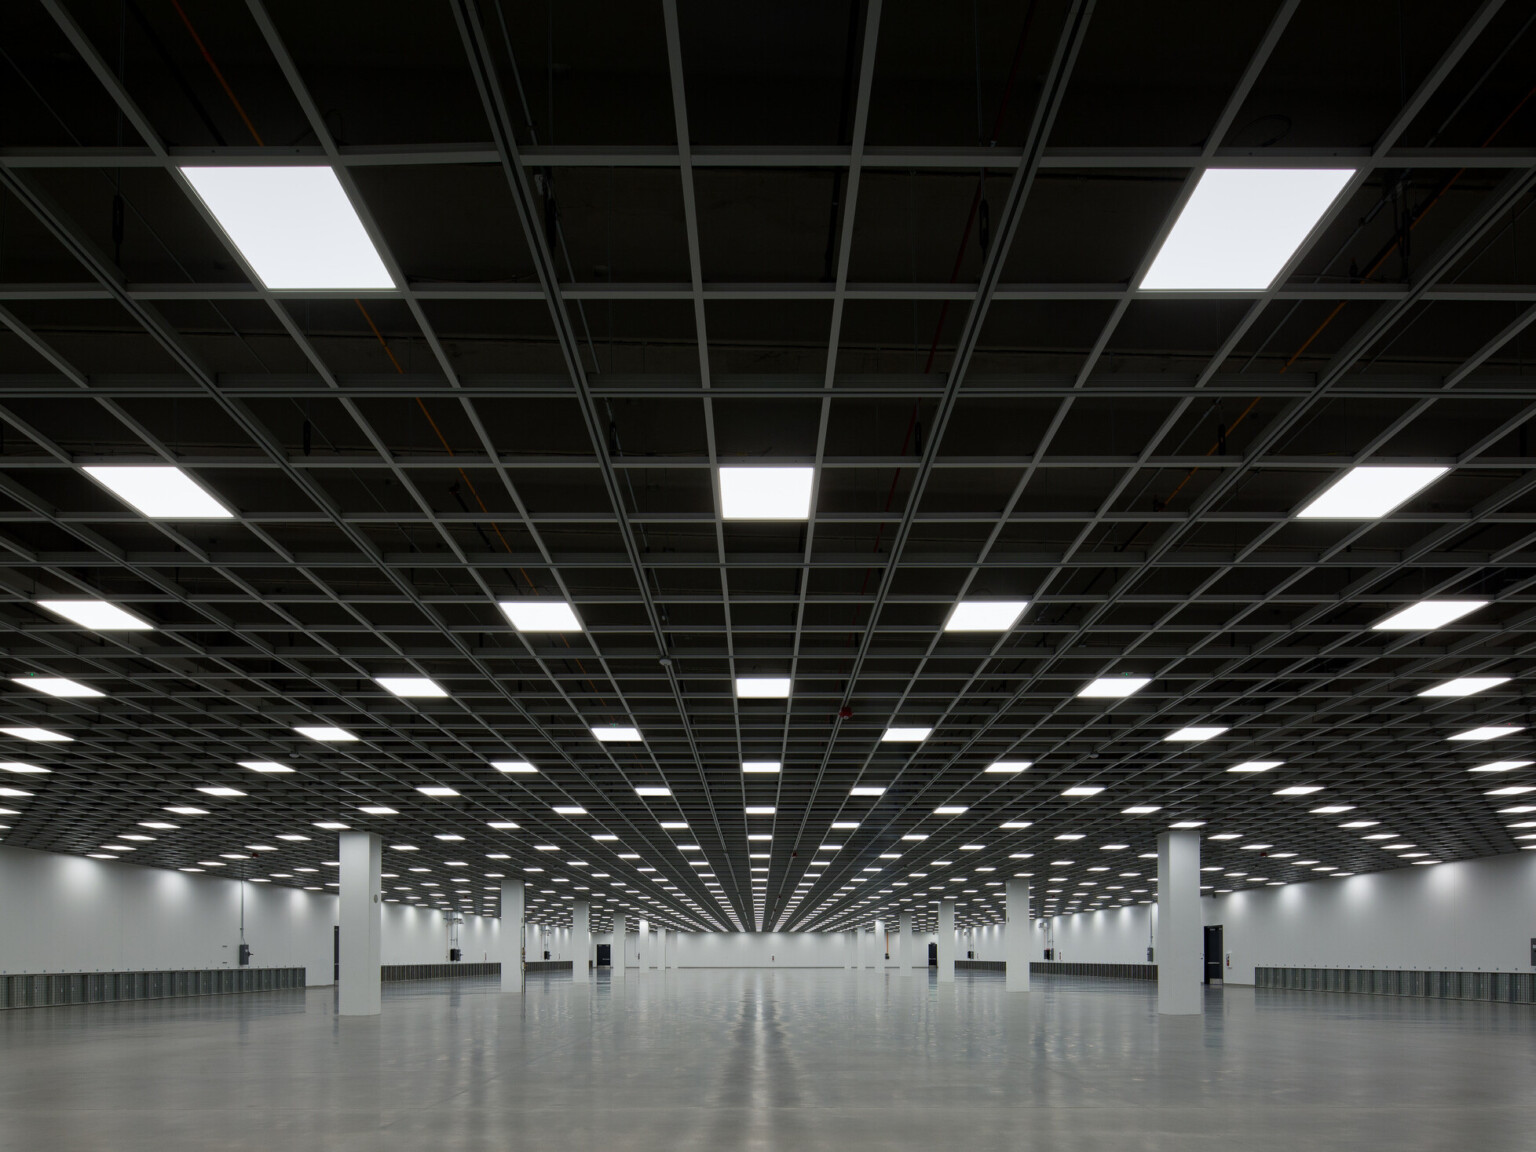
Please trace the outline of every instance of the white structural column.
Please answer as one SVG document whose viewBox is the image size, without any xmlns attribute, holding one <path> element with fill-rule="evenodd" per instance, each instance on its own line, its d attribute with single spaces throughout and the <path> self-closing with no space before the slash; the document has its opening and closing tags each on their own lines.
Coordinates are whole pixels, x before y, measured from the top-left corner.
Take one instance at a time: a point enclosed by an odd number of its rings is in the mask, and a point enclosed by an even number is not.
<svg viewBox="0 0 1536 1152">
<path fill-rule="evenodd" d="M 1158 972 L 1158 1010 L 1160 1014 L 1181 1015 L 1200 1014 L 1203 1010 L 1202 966 L 1203 934 L 1200 900 L 1200 835 L 1194 831 L 1169 831 L 1158 837 L 1158 893 L 1155 956 Z"/>
<path fill-rule="evenodd" d="M 381 838 L 376 834 L 344 831 L 339 837 L 339 936 L 340 956 L 338 1014 L 345 1016 L 378 1015 L 381 1010 Z"/>
<path fill-rule="evenodd" d="M 588 965 L 591 948 L 590 923 L 590 904 L 586 901 L 575 901 L 572 906 L 571 950 L 573 982 L 580 984 L 587 983 L 589 979 Z"/>
<path fill-rule="evenodd" d="M 917 942 L 912 929 L 913 918 L 911 912 L 899 912 L 898 917 L 898 933 L 896 953 L 898 967 L 905 973 L 909 975 L 917 960 Z"/>
<path fill-rule="evenodd" d="M 872 946 L 872 966 L 878 971 L 883 971 L 886 965 L 885 927 L 884 920 L 876 919 L 873 927 Z"/>
<path fill-rule="evenodd" d="M 610 949 L 611 972 L 610 982 L 621 982 L 625 979 L 627 918 L 623 911 L 615 911 L 612 917 L 612 943 Z"/>
<path fill-rule="evenodd" d="M 645 971 L 649 962 L 650 950 L 649 923 L 646 918 L 642 917 L 638 920 L 637 933 L 637 963 L 641 972 Z"/>
<path fill-rule="evenodd" d="M 658 930 L 658 970 L 665 971 L 668 966 L 668 942 L 669 931 L 663 927 Z"/>
<path fill-rule="evenodd" d="M 501 923 L 499 933 L 501 944 L 501 987 L 503 992 L 518 993 L 523 992 L 523 968 L 526 934 L 524 926 L 525 912 L 525 886 L 523 880 L 503 879 L 501 889 Z"/>
<path fill-rule="evenodd" d="M 1030 946 L 1031 942 L 1030 897 L 1030 884 L 1027 878 L 1013 877 L 1006 882 L 1006 923 L 1004 929 L 1005 987 L 1008 992 L 1028 992 L 1030 988 Z"/>
<path fill-rule="evenodd" d="M 937 982 L 942 983 L 953 983 L 955 978 L 955 952 L 956 946 L 954 921 L 955 915 L 955 900 L 950 898 L 940 900 L 937 928 Z"/>
</svg>

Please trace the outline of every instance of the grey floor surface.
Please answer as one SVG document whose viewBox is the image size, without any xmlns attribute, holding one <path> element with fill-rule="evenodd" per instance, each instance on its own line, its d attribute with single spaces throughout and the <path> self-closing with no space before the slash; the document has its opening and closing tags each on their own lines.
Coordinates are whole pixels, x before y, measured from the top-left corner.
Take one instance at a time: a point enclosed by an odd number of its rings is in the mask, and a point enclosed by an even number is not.
<svg viewBox="0 0 1536 1152">
<path fill-rule="evenodd" d="M 918 976 L 834 971 L 688 970 L 575 988 L 567 975 L 530 978 L 526 996 L 503 995 L 496 980 L 386 985 L 383 1015 L 369 1019 L 337 1019 L 331 990 L 0 1012 L 0 1148 L 70 1152 L 201 1150 L 531 1150 L 772 1149 L 1078 1150 L 1461 1149 L 1483 1152 L 1536 1147 L 1536 1008 L 1229 988 L 1209 991 L 1203 1018 L 1158 1018 L 1151 984 L 1038 977 L 1031 994 L 1007 994 L 997 974 L 964 974 L 944 988 Z"/>
</svg>

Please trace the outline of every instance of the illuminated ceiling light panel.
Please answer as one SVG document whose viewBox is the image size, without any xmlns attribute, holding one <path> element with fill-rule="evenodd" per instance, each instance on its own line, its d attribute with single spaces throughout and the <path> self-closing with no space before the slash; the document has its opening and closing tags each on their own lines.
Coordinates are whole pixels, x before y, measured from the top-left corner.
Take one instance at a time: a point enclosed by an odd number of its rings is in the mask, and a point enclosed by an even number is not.
<svg viewBox="0 0 1536 1152">
<path fill-rule="evenodd" d="M 887 789 L 881 786 L 855 786 L 850 789 L 850 795 L 854 796 L 877 797 L 883 795 Z"/>
<path fill-rule="evenodd" d="M 857 830 L 860 826 L 860 822 L 843 820 L 844 821 L 832 821 L 831 828 L 835 830 Z"/>
<path fill-rule="evenodd" d="M 1026 770 L 1032 766 L 1032 762 L 1027 760 L 999 760 L 988 766 L 984 771 L 993 774 L 1015 774 Z"/>
<path fill-rule="evenodd" d="M 420 794 L 431 797 L 451 797 L 461 795 L 458 791 L 451 787 L 439 785 L 423 785 L 415 788 Z"/>
<path fill-rule="evenodd" d="M 792 679 L 785 677 L 736 677 L 735 686 L 737 698 L 759 698 L 782 699 L 790 697 Z"/>
<path fill-rule="evenodd" d="M 1028 606 L 1028 600 L 999 600 L 965 599 L 957 602 L 952 608 L 943 625 L 943 632 L 1006 632 L 1012 630 Z"/>
<path fill-rule="evenodd" d="M 8 727 L 0 729 L 0 734 L 33 742 L 73 742 L 73 737 L 46 729 L 31 727 Z"/>
<path fill-rule="evenodd" d="M 36 601 L 39 606 L 87 629 L 100 632 L 117 631 L 154 631 L 154 625 L 112 604 L 101 600 L 49 599 Z"/>
<path fill-rule="evenodd" d="M 1149 805 L 1137 805 L 1122 809 L 1122 814 L 1133 815 L 1143 815 L 1156 813 L 1161 810 L 1161 806 Z"/>
<path fill-rule="evenodd" d="M 1303 796 L 1310 795 L 1323 790 L 1323 786 L 1309 785 L 1292 785 L 1273 792 L 1277 796 Z"/>
<path fill-rule="evenodd" d="M 493 769 L 506 774 L 538 774 L 538 769 L 524 760 L 499 760 L 490 762 Z"/>
<path fill-rule="evenodd" d="M 102 697 L 103 693 L 86 685 L 61 677 L 15 676 L 11 678 L 13 682 L 58 698 L 75 698 Z"/>
<path fill-rule="evenodd" d="M 572 606 L 564 599 L 534 598 L 517 598 L 499 601 L 499 606 L 514 628 L 520 633 L 567 632 L 582 631 L 582 626 Z"/>
<path fill-rule="evenodd" d="M 781 761 L 743 761 L 742 766 L 742 772 L 746 774 L 778 774 L 781 769 Z"/>
<path fill-rule="evenodd" d="M 179 468 L 173 466 L 147 465 L 105 466 L 87 466 L 83 469 L 89 476 L 124 502 L 150 519 L 230 519 L 234 514 Z"/>
<path fill-rule="evenodd" d="M 364 806 L 359 806 L 358 811 L 369 815 L 380 816 L 398 815 L 398 811 L 390 807 L 381 805 L 366 805 Z"/>
<path fill-rule="evenodd" d="M 350 826 L 342 822 L 330 821 L 322 821 L 313 823 L 313 827 L 324 830 L 331 830 L 336 831 L 349 830 Z M 299 869 L 303 871 L 306 869 Z"/>
<path fill-rule="evenodd" d="M 968 806 L 958 805 L 942 805 L 935 808 L 933 811 L 935 815 L 960 815 L 968 811 Z"/>
<path fill-rule="evenodd" d="M 8 772 L 14 774 L 48 774 L 52 771 L 47 768 L 23 762 L 0 762 L 0 771 Z"/>
<path fill-rule="evenodd" d="M 185 166 L 179 169 L 199 199 L 266 288 L 273 290 L 347 290 L 392 289 L 396 286 L 334 170 L 328 166 Z"/>
<path fill-rule="evenodd" d="M 636 796 L 647 797 L 663 797 L 672 795 L 672 790 L 667 786 L 638 786 L 634 789 Z"/>
<path fill-rule="evenodd" d="M 1077 692 L 1079 698 L 1122 698 L 1127 697 L 1143 688 L 1151 682 L 1150 678 L 1126 676 L 1096 678 Z"/>
<path fill-rule="evenodd" d="M 512 821 L 493 821 L 488 823 L 487 826 L 493 829 L 500 830 L 518 830 L 520 825 Z"/>
<path fill-rule="evenodd" d="M 1471 742 L 1478 742 L 1510 735 L 1523 730 L 1520 726 L 1490 726 L 1471 729 L 1448 737 L 1448 741 Z"/>
<path fill-rule="evenodd" d="M 815 469 L 809 467 L 764 466 L 720 466 L 719 473 L 722 518 L 726 520 L 805 520 L 809 518 Z"/>
<path fill-rule="evenodd" d="M 1372 625 L 1372 630 L 1411 631 L 1426 631 L 1435 629 L 1455 621 L 1486 605 L 1489 601 L 1464 599 L 1429 599 L 1406 607 Z"/>
<path fill-rule="evenodd" d="M 587 811 L 584 807 L 576 805 L 558 805 L 552 807 L 552 811 L 558 814 L 566 816 L 577 816 L 586 815 Z"/>
<path fill-rule="evenodd" d="M 1203 742 L 1219 736 L 1230 730 L 1226 727 L 1216 726 L 1195 726 L 1183 728 L 1168 735 L 1163 738 L 1164 742 L 1173 742 L 1188 743 Z"/>
<path fill-rule="evenodd" d="M 348 742 L 355 741 L 359 738 L 345 729 L 332 726 L 295 726 L 294 731 L 301 735 L 320 742 Z"/>
<path fill-rule="evenodd" d="M 1069 787 L 1060 794 L 1066 796 L 1091 796 L 1096 795 L 1105 790 L 1103 786 L 1083 785 Z"/>
<path fill-rule="evenodd" d="M 929 834 L 913 833 L 905 834 L 900 838 L 904 841 L 917 842 L 923 841 L 929 838 Z"/>
<path fill-rule="evenodd" d="M 1485 795 L 1492 796 L 1510 796 L 1526 794 L 1536 790 L 1536 786 L 1507 786 L 1486 792 Z"/>
<path fill-rule="evenodd" d="M 242 797 L 248 795 L 243 791 L 227 786 L 197 786 L 195 790 L 207 795 L 218 797 Z"/>
<path fill-rule="evenodd" d="M 776 812 L 776 806 L 744 806 L 744 814 L 749 815 L 774 816 Z"/>
<path fill-rule="evenodd" d="M 1379 518 L 1390 513 L 1449 471 L 1447 467 L 1362 466 L 1351 469 L 1316 497 L 1296 514 L 1298 519 L 1362 520 Z"/>
<path fill-rule="evenodd" d="M 1240 773 L 1257 773 L 1266 772 L 1283 765 L 1285 761 L 1273 760 L 1257 760 L 1242 763 L 1228 768 L 1227 772 Z"/>
<path fill-rule="evenodd" d="M 1141 290 L 1263 291 L 1271 286 L 1352 177 L 1354 169 L 1227 168 L 1204 171 L 1140 285 Z"/>
<path fill-rule="evenodd" d="M 890 727 L 883 732 L 880 738 L 880 742 L 920 742 L 925 740 L 930 736 L 933 729 L 929 727 Z"/>
<path fill-rule="evenodd" d="M 278 762 L 254 760 L 236 762 L 239 766 L 256 772 L 268 774 L 280 774 L 293 773 L 293 769 Z"/>
<path fill-rule="evenodd" d="M 396 696 L 403 698 L 443 698 L 448 696 L 448 692 L 430 678 L 407 676 L 375 677 L 375 682 Z"/>
<path fill-rule="evenodd" d="M 1527 760 L 1514 760 L 1510 761 L 1498 761 L 1470 768 L 1468 772 L 1477 773 L 1498 773 L 1526 768 L 1531 766 L 1535 762 Z"/>
<path fill-rule="evenodd" d="M 594 726 L 589 729 L 591 733 L 599 742 L 638 742 L 643 740 L 638 728 L 622 726 Z"/>
<path fill-rule="evenodd" d="M 1419 693 L 1419 697 L 1466 697 L 1509 682 L 1511 677 L 1475 676 L 1454 679 L 1431 687 Z"/>
</svg>

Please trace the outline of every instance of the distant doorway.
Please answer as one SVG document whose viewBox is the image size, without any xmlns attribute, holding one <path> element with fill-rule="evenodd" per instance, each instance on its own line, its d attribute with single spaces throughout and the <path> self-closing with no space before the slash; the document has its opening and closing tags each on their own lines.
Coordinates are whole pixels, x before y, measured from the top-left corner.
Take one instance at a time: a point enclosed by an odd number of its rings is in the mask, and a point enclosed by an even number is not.
<svg viewBox="0 0 1536 1152">
<path fill-rule="evenodd" d="M 937 947 L 936 943 L 928 943 L 928 965 L 931 967 L 937 967 L 938 962 Z"/>
<path fill-rule="evenodd" d="M 1222 983 L 1224 979 L 1223 961 L 1224 955 L 1223 926 L 1217 925 L 1204 927 L 1204 983 Z"/>
<path fill-rule="evenodd" d="M 612 967 L 611 954 L 612 945 L 608 944 L 598 944 L 596 947 L 596 965 L 599 967 Z"/>
<path fill-rule="evenodd" d="M 340 937 L 339 929 L 339 925 L 333 926 L 333 982 L 339 982 Z"/>
</svg>

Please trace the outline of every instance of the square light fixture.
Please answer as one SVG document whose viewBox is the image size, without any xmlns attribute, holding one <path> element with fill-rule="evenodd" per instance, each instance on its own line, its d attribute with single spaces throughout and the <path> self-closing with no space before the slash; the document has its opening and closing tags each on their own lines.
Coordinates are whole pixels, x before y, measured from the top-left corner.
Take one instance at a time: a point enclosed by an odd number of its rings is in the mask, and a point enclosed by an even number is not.
<svg viewBox="0 0 1536 1152">
<path fill-rule="evenodd" d="M 745 806 L 743 810 L 746 815 L 772 816 L 776 814 L 776 807 L 769 805 L 760 805 L 756 806 Z"/>
<path fill-rule="evenodd" d="M 1131 695 L 1151 683 L 1150 678 L 1127 676 L 1099 677 L 1083 687 L 1076 695 L 1081 698 L 1123 698 Z"/>
<path fill-rule="evenodd" d="M 16 762 L 6 761 L 0 763 L 0 771 L 16 774 L 51 774 L 51 769 L 23 762 Z"/>
<path fill-rule="evenodd" d="M 886 789 L 882 786 L 861 785 L 850 788 L 850 796 L 876 797 L 881 796 L 885 793 Z"/>
<path fill-rule="evenodd" d="M 294 726 L 294 732 L 320 742 L 348 742 L 355 741 L 359 738 L 345 729 L 332 726 Z"/>
<path fill-rule="evenodd" d="M 1393 511 L 1450 470 L 1445 467 L 1391 466 L 1359 466 L 1349 470 L 1295 514 L 1300 519 L 1364 520 L 1382 517 Z"/>
<path fill-rule="evenodd" d="M 406 698 L 442 698 L 448 696 L 448 692 L 430 678 L 410 676 L 385 676 L 375 678 L 376 683 L 397 697 Z"/>
<path fill-rule="evenodd" d="M 1470 768 L 1468 772 L 1477 773 L 1499 773 L 1531 767 L 1534 762 L 1527 760 L 1511 760 L 1509 761 L 1498 761 Z"/>
<path fill-rule="evenodd" d="M 268 290 L 352 290 L 393 289 L 396 285 L 334 170 L 328 166 L 185 166 L 180 171 L 220 228 Z"/>
<path fill-rule="evenodd" d="M 912 743 L 925 741 L 931 734 L 933 729 L 929 727 L 889 727 L 881 734 L 880 742 L 908 742 Z"/>
<path fill-rule="evenodd" d="M 431 797 L 451 797 L 461 795 L 458 791 L 452 787 L 439 785 L 422 785 L 415 788 L 420 794 Z"/>
<path fill-rule="evenodd" d="M 9 727 L 0 729 L 0 734 L 14 738 L 35 742 L 73 742 L 73 737 L 46 729 L 33 727 Z"/>
<path fill-rule="evenodd" d="M 1085 785 L 1070 786 L 1060 794 L 1066 796 L 1091 796 L 1096 795 L 1105 790 L 1103 786 Z"/>
<path fill-rule="evenodd" d="M 781 761 L 743 761 L 741 766 L 744 774 L 778 774 L 781 770 Z"/>
<path fill-rule="evenodd" d="M 499 606 L 513 627 L 520 633 L 565 632 L 582 631 L 582 626 L 572 606 L 563 599 L 541 598 L 514 598 L 499 601 Z"/>
<path fill-rule="evenodd" d="M 84 473 L 149 519 L 230 519 L 234 514 L 178 467 L 157 465 L 135 465 L 117 466 L 84 466 Z"/>
<path fill-rule="evenodd" d="M 268 774 L 286 774 L 294 772 L 292 768 L 277 762 L 257 760 L 237 761 L 239 766 L 256 772 Z"/>
<path fill-rule="evenodd" d="M 956 602 L 943 625 L 943 632 L 1007 632 L 1014 628 L 1029 604 L 1028 600 L 1006 600 L 964 599 Z"/>
<path fill-rule="evenodd" d="M 382 805 L 366 805 L 358 807 L 358 811 L 369 815 L 380 816 L 385 816 L 398 815 L 398 811 L 390 807 Z"/>
<path fill-rule="evenodd" d="M 489 762 L 494 769 L 505 774 L 538 774 L 538 769 L 524 760 L 498 760 Z"/>
<path fill-rule="evenodd" d="M 749 676 L 735 678 L 735 690 L 738 698 L 765 698 L 778 699 L 789 698 L 791 691 L 791 679 L 786 677 Z"/>
<path fill-rule="evenodd" d="M 1016 774 L 1024 771 L 1032 766 L 1032 761 L 1024 760 L 1005 760 L 995 761 L 985 769 L 985 773 L 994 774 Z"/>
<path fill-rule="evenodd" d="M 1266 772 L 1283 765 L 1285 761 L 1275 760 L 1256 760 L 1238 764 L 1228 768 L 1227 772 L 1240 773 L 1257 773 Z"/>
<path fill-rule="evenodd" d="M 518 830 L 520 825 L 512 821 L 501 820 L 488 822 L 487 826 L 496 830 Z"/>
<path fill-rule="evenodd" d="M 21 675 L 11 677 L 13 682 L 58 698 L 80 698 L 101 697 L 105 694 L 91 687 L 66 678 Z"/>
<path fill-rule="evenodd" d="M 933 809 L 934 815 L 961 815 L 968 811 L 968 806 L 958 805 L 942 805 Z"/>
<path fill-rule="evenodd" d="M 577 816 L 586 815 L 587 811 L 584 807 L 577 805 L 556 805 L 552 807 L 552 811 L 558 814 L 566 816 Z"/>
<path fill-rule="evenodd" d="M 638 729 L 634 727 L 610 725 L 611 726 L 594 726 L 590 728 L 591 734 L 599 741 L 604 743 L 623 742 L 641 742 L 642 737 Z"/>
<path fill-rule="evenodd" d="M 1478 742 L 1498 738 L 1516 733 L 1524 729 L 1519 726 L 1486 726 L 1467 730 L 1447 737 L 1448 741 L 1469 742 Z"/>
<path fill-rule="evenodd" d="M 1131 815 L 1144 815 L 1156 813 L 1161 810 L 1161 806 L 1153 805 L 1134 805 L 1121 810 L 1122 814 Z"/>
<path fill-rule="evenodd" d="M 36 601 L 39 606 L 87 629 L 100 632 L 119 631 L 154 631 L 153 625 L 115 605 L 102 600 L 82 599 L 48 599 Z"/>
<path fill-rule="evenodd" d="M 667 786 L 638 786 L 634 789 L 636 796 L 647 797 L 664 797 L 672 795 L 672 790 Z"/>
<path fill-rule="evenodd" d="M 333 821 L 314 822 L 313 827 L 324 830 L 333 831 L 350 830 L 350 825 L 341 822 Z M 298 871 L 312 871 L 312 869 L 301 869 Z"/>
<path fill-rule="evenodd" d="M 1355 173 L 1353 169 L 1212 168 L 1203 173 L 1140 284 L 1142 290 L 1264 291 L 1271 286 Z"/>
<path fill-rule="evenodd" d="M 1431 687 L 1417 694 L 1421 697 L 1466 697 L 1509 682 L 1510 677 L 1488 676 L 1474 676 L 1453 679 Z"/>
<path fill-rule="evenodd" d="M 1323 790 L 1323 786 L 1309 785 L 1291 785 L 1276 791 L 1272 795 L 1281 796 L 1303 796 L 1310 795 Z"/>
<path fill-rule="evenodd" d="M 1194 726 L 1180 729 L 1164 737 L 1164 742 L 1173 742 L 1188 743 L 1203 742 L 1219 736 L 1227 732 L 1230 728 L 1219 726 Z"/>
<path fill-rule="evenodd" d="M 720 466 L 719 473 L 722 518 L 726 520 L 805 520 L 809 518 L 816 469 L 809 467 L 771 466 Z"/>
<path fill-rule="evenodd" d="M 242 797 L 248 795 L 244 791 L 228 786 L 197 786 L 196 790 L 204 794 L 216 797 Z"/>
<path fill-rule="evenodd" d="M 833 830 L 857 830 L 860 826 L 860 822 L 854 821 L 843 820 L 841 821 L 833 821 L 830 826 Z"/>
<path fill-rule="evenodd" d="M 1435 629 L 1455 621 L 1487 605 L 1488 601 L 1467 599 L 1428 599 L 1405 607 L 1372 625 L 1372 630 L 1411 631 L 1426 631 Z"/>
</svg>

